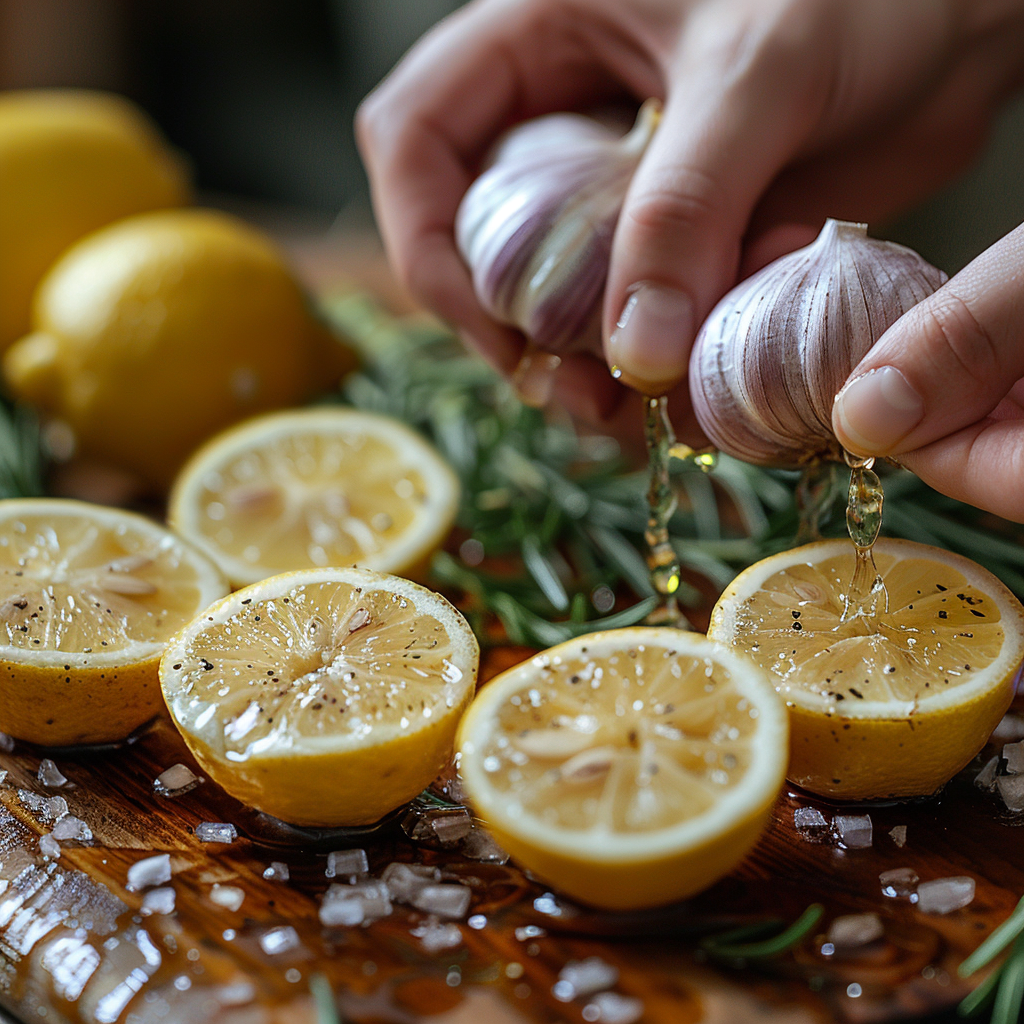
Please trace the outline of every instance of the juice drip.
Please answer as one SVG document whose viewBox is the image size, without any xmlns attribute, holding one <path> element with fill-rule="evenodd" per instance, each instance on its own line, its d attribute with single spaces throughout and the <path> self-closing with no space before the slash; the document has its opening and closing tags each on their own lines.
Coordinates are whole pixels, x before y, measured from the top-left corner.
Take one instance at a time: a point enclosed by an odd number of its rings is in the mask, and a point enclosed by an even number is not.
<svg viewBox="0 0 1024 1024">
<path fill-rule="evenodd" d="M 845 605 L 841 621 L 845 624 L 860 618 L 873 631 L 876 617 L 888 609 L 888 594 L 873 557 L 872 548 L 880 530 L 883 504 L 883 492 L 880 480 L 873 470 L 874 458 L 861 459 L 844 452 L 844 457 L 851 470 L 851 476 L 847 512 L 847 527 L 856 551 L 854 574 L 847 590 Z"/>
<path fill-rule="evenodd" d="M 667 401 L 665 397 L 646 399 L 645 434 L 649 461 L 648 520 L 645 536 L 647 548 L 647 564 L 650 571 L 652 587 L 662 600 L 646 619 L 648 625 L 667 625 L 687 628 L 689 624 L 679 608 L 676 596 L 681 580 L 680 565 L 669 536 L 668 525 L 677 503 L 675 493 L 669 480 L 669 463 L 674 454 L 675 438 L 667 412 Z"/>
</svg>

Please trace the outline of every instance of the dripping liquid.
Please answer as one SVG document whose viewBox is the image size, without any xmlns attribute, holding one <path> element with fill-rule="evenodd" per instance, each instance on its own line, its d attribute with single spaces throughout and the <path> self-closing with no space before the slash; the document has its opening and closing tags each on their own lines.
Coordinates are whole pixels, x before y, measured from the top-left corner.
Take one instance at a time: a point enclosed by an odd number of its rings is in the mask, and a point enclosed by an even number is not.
<svg viewBox="0 0 1024 1024">
<path fill-rule="evenodd" d="M 853 576 L 848 587 L 841 622 L 847 624 L 859 620 L 871 632 L 875 631 L 877 618 L 888 609 L 888 596 L 884 582 L 876 567 L 872 549 L 880 531 L 883 502 L 883 492 L 880 480 L 873 470 L 874 458 L 863 459 L 844 453 L 845 460 L 852 470 L 847 509 L 847 524 L 849 535 L 855 546 L 855 563 Z"/>
</svg>

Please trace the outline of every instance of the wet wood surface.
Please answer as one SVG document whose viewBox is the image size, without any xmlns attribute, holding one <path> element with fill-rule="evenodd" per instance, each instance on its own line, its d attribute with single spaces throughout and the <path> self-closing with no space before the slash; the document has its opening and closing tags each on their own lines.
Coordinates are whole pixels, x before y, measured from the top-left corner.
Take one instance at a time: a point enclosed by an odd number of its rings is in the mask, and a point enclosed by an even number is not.
<svg viewBox="0 0 1024 1024">
<path fill-rule="evenodd" d="M 347 843 L 337 834 L 299 845 L 272 845 L 254 816 L 208 781 L 179 798 L 157 795 L 152 780 L 179 761 L 197 769 L 170 723 L 160 718 L 130 745 L 104 752 L 52 754 L 70 784 L 49 789 L 36 778 L 42 753 L 18 746 L 0 757 L 7 776 L 0 788 L 0 956 L 6 964 L 0 1005 L 23 1021 L 307 1022 L 319 1020 L 312 992 L 326 981 L 339 1000 L 343 1021 L 544 1022 L 607 1020 L 594 996 L 569 997 L 557 983 L 566 963 L 596 956 L 619 972 L 609 990 L 631 1001 L 611 1005 L 647 1024 L 711 1021 L 894 1021 L 947 1011 L 970 989 L 955 967 L 1012 908 L 1024 889 L 1019 824 L 994 797 L 972 785 L 980 759 L 932 800 L 856 809 L 873 819 L 873 843 L 868 849 L 844 849 L 832 839 L 812 844 L 794 828 L 794 809 L 815 806 L 828 818 L 841 810 L 796 791 L 784 790 L 768 832 L 741 868 L 693 901 L 655 912 L 618 915 L 591 912 L 562 901 L 509 864 L 477 861 L 435 839 L 414 843 L 394 820 L 376 833 L 347 840 L 365 849 L 373 877 L 395 860 L 431 864 L 472 890 L 471 907 L 461 920 L 443 923 L 397 902 L 391 914 L 366 926 L 324 928 L 318 920 L 319 901 L 329 884 L 326 853 Z M 813 900 L 826 907 L 820 926 L 793 951 L 765 964 L 712 963 L 699 951 L 700 936 L 769 916 L 792 920 Z M 911 867 L 923 880 L 969 874 L 977 883 L 971 906 L 944 916 L 923 914 L 907 899 L 884 896 L 878 874 L 899 867 Z M 171 857 L 175 910 L 169 914 L 142 915 L 143 893 L 127 890 L 131 864 L 159 852 Z M 95 833 L 91 843 L 64 842 L 59 859 L 42 856 L 37 839 L 54 825 L 46 808 L 33 810 L 27 793 L 60 797 Z M 878 913 L 885 935 L 864 947 L 823 955 L 830 921 L 852 913 Z M 200 822 L 233 822 L 240 835 L 231 843 L 201 843 L 194 832 Z M 486 657 L 487 677 L 530 652 L 499 647 Z M 260 942 L 279 928 L 294 928 L 294 948 L 268 954 Z M 236 911 L 211 900 L 214 885 L 238 887 L 245 897 Z M 446 923 L 449 948 L 431 951 L 429 933 Z M 288 882 L 263 878 L 273 860 L 289 865 Z M 901 848 L 888 833 L 905 825 L 907 843 Z"/>
</svg>

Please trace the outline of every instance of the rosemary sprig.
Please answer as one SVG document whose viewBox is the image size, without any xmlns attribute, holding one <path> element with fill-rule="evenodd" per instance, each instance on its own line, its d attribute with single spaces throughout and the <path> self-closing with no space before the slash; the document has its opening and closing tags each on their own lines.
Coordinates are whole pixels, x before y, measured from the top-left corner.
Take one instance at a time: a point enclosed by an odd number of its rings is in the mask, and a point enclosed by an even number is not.
<svg viewBox="0 0 1024 1024">
<path fill-rule="evenodd" d="M 824 914 L 823 904 L 815 903 L 808 906 L 802 914 L 790 925 L 773 936 L 756 941 L 751 941 L 768 932 L 778 929 L 781 923 L 777 921 L 760 922 L 703 939 L 700 945 L 703 950 L 714 958 L 746 961 L 772 958 L 792 948 L 814 929 Z"/>
<path fill-rule="evenodd" d="M 47 459 L 38 420 L 29 409 L 0 398 L 0 498 L 41 496 L 45 493 L 44 476 Z"/>
<path fill-rule="evenodd" d="M 991 973 L 975 990 L 962 1000 L 957 1009 L 960 1016 L 971 1017 L 980 1013 L 994 996 L 991 1024 L 1013 1024 L 1018 1020 L 1024 995 L 1024 897 L 1005 921 L 999 925 L 958 968 L 959 977 L 967 977 L 986 965 L 1013 943 L 1011 951 L 1002 965 Z"/>
</svg>

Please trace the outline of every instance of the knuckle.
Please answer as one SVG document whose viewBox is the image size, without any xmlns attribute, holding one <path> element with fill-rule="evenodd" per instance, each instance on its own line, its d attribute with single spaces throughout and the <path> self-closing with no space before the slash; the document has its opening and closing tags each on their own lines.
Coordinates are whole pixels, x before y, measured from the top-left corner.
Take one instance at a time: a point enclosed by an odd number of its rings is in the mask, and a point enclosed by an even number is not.
<svg viewBox="0 0 1024 1024">
<path fill-rule="evenodd" d="M 923 333 L 934 359 L 941 366 L 948 364 L 950 355 L 960 371 L 976 383 L 983 384 L 992 380 L 1000 371 L 999 345 L 984 323 L 977 318 L 968 302 L 954 293 L 950 293 L 929 304 L 923 315 Z"/>
<path fill-rule="evenodd" d="M 628 202 L 624 215 L 638 242 L 642 244 L 650 238 L 670 233 L 697 231 L 721 219 L 723 204 L 718 188 L 708 176 L 692 168 L 676 167 L 654 176 Z"/>
</svg>

